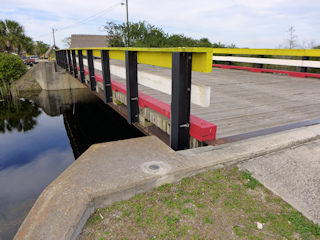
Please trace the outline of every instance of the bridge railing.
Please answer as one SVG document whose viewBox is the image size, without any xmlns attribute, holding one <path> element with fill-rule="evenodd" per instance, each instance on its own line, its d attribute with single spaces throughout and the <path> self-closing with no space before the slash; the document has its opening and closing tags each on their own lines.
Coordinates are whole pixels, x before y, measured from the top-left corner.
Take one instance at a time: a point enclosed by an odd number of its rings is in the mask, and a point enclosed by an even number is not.
<svg viewBox="0 0 320 240">
<path fill-rule="evenodd" d="M 212 60 L 213 60 L 213 67 L 219 67 L 229 69 L 239 69 L 248 70 L 254 72 L 267 72 L 287 74 L 287 75 L 297 77 L 313 77 L 320 78 L 320 74 L 307 72 L 308 68 L 320 68 L 320 49 L 236 49 L 218 48 L 214 48 Z M 292 66 L 300 68 L 300 72 L 271 69 L 264 68 L 265 64 L 270 65 Z M 232 65 L 235 63 L 250 63 L 255 65 L 255 67 L 248 67 L 238 66 Z M 225 65 L 215 63 L 221 61 L 225 62 Z M 316 58 L 319 61 L 315 61 Z M 287 59 L 292 58 L 294 59 Z"/>
<path fill-rule="evenodd" d="M 185 149 L 189 147 L 190 131 L 190 112 L 191 80 L 191 72 L 196 71 L 208 73 L 212 71 L 212 48 L 90 48 L 82 49 L 64 49 L 56 52 L 56 60 L 58 64 L 63 67 L 77 78 L 83 83 L 85 83 L 85 71 L 83 61 L 85 55 L 87 60 L 89 75 L 89 84 L 91 91 L 96 91 L 96 78 L 94 64 L 94 58 L 101 58 L 104 98 L 105 103 L 112 102 L 112 87 L 110 73 L 110 59 L 122 60 L 125 61 L 126 71 L 127 116 L 128 123 L 131 124 L 135 122 L 139 122 L 139 104 L 138 83 L 137 74 L 138 70 L 137 65 L 139 63 L 163 67 L 172 68 L 172 84 L 171 103 L 170 122 L 170 145 L 172 149 L 177 150 Z M 216 126 L 212 123 L 207 130 L 215 136 Z"/>
</svg>

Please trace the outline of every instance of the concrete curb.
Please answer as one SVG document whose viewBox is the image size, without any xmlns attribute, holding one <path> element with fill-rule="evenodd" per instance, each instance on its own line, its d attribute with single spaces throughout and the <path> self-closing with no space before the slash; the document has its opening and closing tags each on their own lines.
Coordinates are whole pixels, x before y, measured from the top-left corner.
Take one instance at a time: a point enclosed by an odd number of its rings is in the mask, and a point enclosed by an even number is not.
<svg viewBox="0 0 320 240">
<path fill-rule="evenodd" d="M 241 162 L 311 141 L 320 139 L 320 124 L 308 127 L 301 128 L 279 133 L 214 147 L 210 146 L 183 151 L 175 152 L 154 136 L 93 145 L 76 161 L 43 191 L 18 231 L 14 239 L 76 239 L 91 213 L 97 208 L 105 207 L 117 201 L 129 199 L 139 193 L 148 191 L 166 183 L 175 183 L 186 177 L 210 170 Z"/>
</svg>

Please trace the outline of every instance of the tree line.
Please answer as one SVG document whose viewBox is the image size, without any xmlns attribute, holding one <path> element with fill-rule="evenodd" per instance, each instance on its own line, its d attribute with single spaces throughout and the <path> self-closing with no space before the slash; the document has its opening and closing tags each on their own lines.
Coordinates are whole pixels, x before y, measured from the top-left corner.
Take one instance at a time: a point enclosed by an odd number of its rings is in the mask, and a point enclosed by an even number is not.
<svg viewBox="0 0 320 240">
<path fill-rule="evenodd" d="M 185 36 L 184 34 L 171 34 L 166 33 L 163 29 L 150 24 L 145 21 L 140 21 L 136 23 L 132 22 L 118 24 L 111 21 L 107 22 L 104 28 L 108 35 L 107 39 L 110 47 L 204 47 L 227 48 L 234 48 L 237 46 L 234 44 L 228 45 L 221 43 L 211 43 L 208 38 L 193 39 L 193 38 Z"/>
<path fill-rule="evenodd" d="M 15 21 L 6 19 L 4 20 L 0 20 L 0 51 L 9 54 L 15 52 L 21 57 L 24 51 L 29 54 L 35 54 L 39 56 L 43 55 L 49 48 L 51 46 L 41 41 L 33 41 L 31 37 L 27 36 L 24 29 L 22 25 Z"/>
</svg>

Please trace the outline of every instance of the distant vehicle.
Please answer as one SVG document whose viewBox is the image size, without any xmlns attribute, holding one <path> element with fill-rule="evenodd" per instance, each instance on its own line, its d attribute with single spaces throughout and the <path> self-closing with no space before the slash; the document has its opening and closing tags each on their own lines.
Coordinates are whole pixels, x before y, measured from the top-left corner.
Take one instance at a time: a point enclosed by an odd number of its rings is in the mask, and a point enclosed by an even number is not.
<svg viewBox="0 0 320 240">
<path fill-rule="evenodd" d="M 39 63 L 39 58 L 36 56 L 31 56 L 29 57 L 24 60 L 24 64 L 32 66 L 35 64 Z"/>
<path fill-rule="evenodd" d="M 39 58 L 36 56 L 31 56 L 28 58 L 32 61 L 33 59 L 35 64 L 36 62 L 36 64 L 39 63 Z"/>
</svg>

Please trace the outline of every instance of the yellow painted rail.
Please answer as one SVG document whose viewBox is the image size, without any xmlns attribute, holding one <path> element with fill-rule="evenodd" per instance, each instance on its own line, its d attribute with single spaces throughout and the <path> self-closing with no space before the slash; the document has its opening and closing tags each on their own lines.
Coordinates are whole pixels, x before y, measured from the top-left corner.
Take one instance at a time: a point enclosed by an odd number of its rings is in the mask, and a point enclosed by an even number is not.
<svg viewBox="0 0 320 240">
<path fill-rule="evenodd" d="M 78 50 L 82 50 L 83 55 L 87 55 L 87 50 L 93 50 L 93 57 L 101 57 L 101 53 L 100 50 L 109 50 L 109 57 L 112 59 L 125 60 L 125 51 L 137 51 L 137 59 L 138 63 L 170 68 L 172 68 L 172 52 L 185 52 L 192 53 L 192 70 L 195 71 L 209 73 L 212 69 L 212 48 L 71 48 L 67 49 L 60 49 L 63 50 L 75 50 L 78 55 Z"/>
<path fill-rule="evenodd" d="M 230 54 L 257 55 L 267 55 L 286 56 L 303 56 L 316 57 L 320 57 L 320 49 L 248 49 L 228 48 L 213 48 L 212 51 L 213 54 Z"/>
</svg>

